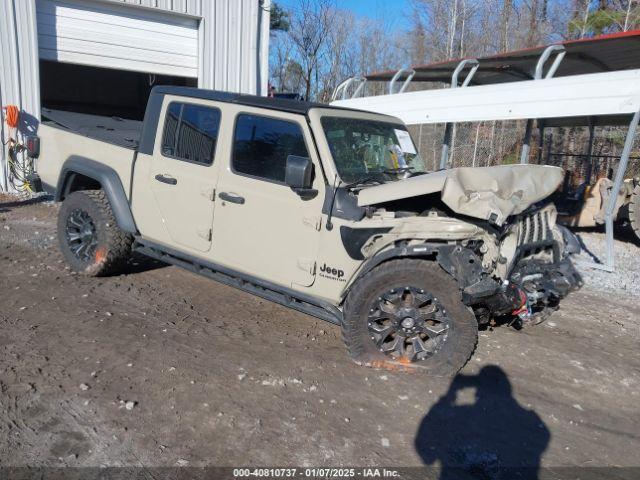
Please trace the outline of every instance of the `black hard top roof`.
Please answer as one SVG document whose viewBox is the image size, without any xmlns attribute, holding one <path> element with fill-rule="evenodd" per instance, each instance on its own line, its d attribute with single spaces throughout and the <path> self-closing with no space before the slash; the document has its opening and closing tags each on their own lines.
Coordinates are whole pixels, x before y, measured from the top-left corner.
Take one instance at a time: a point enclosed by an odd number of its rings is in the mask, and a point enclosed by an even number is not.
<svg viewBox="0 0 640 480">
<path fill-rule="evenodd" d="M 305 115 L 313 108 L 322 108 L 345 111 L 359 111 L 354 109 L 330 106 L 325 104 L 278 98 L 265 97 L 189 87 L 169 86 L 157 86 L 152 89 L 148 102 L 139 143 L 138 152 L 149 155 L 153 154 L 154 146 L 164 95 L 173 95 L 188 98 L 194 98 L 269 109 L 286 112 Z"/>
<path fill-rule="evenodd" d="M 333 107 L 329 105 L 320 103 L 295 100 L 283 98 L 276 98 L 211 90 L 189 87 L 167 86 L 155 86 L 150 94 L 166 94 L 194 98 L 209 100 L 270 109 L 281 111 L 306 115 L 310 109 L 317 108 L 324 108 L 346 110 L 345 108 Z"/>
</svg>

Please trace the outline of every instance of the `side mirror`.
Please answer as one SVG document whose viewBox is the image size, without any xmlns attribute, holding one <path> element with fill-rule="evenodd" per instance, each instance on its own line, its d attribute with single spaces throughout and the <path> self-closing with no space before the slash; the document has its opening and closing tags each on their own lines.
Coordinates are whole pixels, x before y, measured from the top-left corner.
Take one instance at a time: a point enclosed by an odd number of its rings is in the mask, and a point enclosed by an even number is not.
<svg viewBox="0 0 640 480">
<path fill-rule="evenodd" d="M 318 192 L 312 188 L 313 176 L 313 165 L 310 158 L 292 155 L 289 155 L 286 160 L 285 175 L 285 182 L 290 188 L 304 199 L 309 199 L 315 197 Z"/>
</svg>

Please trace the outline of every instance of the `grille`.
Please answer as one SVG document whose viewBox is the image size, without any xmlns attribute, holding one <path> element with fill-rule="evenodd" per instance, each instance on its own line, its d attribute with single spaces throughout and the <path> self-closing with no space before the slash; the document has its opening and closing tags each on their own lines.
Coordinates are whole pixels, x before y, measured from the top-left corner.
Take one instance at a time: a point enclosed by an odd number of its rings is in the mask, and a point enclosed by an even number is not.
<svg viewBox="0 0 640 480">
<path fill-rule="evenodd" d="M 521 217 L 518 223 L 519 230 L 518 245 L 523 245 L 553 240 L 553 236 L 550 221 L 550 212 L 547 210 L 543 210 L 532 213 L 532 214 Z"/>
</svg>

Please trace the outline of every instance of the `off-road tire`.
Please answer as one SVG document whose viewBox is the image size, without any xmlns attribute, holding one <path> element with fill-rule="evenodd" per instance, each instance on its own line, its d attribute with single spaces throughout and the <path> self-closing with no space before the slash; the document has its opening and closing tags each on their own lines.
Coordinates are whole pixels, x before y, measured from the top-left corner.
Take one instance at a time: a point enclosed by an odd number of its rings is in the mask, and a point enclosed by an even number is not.
<svg viewBox="0 0 640 480">
<path fill-rule="evenodd" d="M 65 259 L 73 270 L 91 276 L 106 276 L 120 272 L 130 257 L 133 237 L 119 228 L 108 200 L 103 190 L 86 190 L 73 192 L 65 198 L 60 208 L 57 225 L 59 245 Z M 95 228 L 95 252 L 87 259 L 78 258 L 72 251 L 67 236 L 67 224 L 69 217 L 74 212 L 85 212 L 90 218 Z"/>
<path fill-rule="evenodd" d="M 638 240 L 640 240 L 640 185 L 637 185 L 632 193 L 628 207 L 629 216 L 629 220 L 631 228 Z"/>
<path fill-rule="evenodd" d="M 456 281 L 435 263 L 430 261 L 417 259 L 399 259 L 386 262 L 372 270 L 356 282 L 349 292 L 344 305 L 344 318 L 342 326 L 342 335 L 350 356 L 358 364 L 376 367 L 403 370 L 413 370 L 435 376 L 451 376 L 457 373 L 470 359 L 477 345 L 478 325 L 474 313 L 462 302 L 461 293 Z M 368 308 L 381 292 L 407 284 L 414 285 L 435 296 L 445 308 L 450 321 L 450 326 L 446 340 L 442 346 L 432 357 L 410 363 L 395 360 L 389 356 L 380 352 L 371 337 L 368 328 Z"/>
</svg>

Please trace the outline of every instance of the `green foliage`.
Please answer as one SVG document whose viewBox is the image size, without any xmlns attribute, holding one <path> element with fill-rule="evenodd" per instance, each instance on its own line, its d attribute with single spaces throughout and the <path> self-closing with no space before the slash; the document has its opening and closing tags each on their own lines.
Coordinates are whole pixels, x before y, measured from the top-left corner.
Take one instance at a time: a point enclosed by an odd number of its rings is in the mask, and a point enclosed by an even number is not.
<svg viewBox="0 0 640 480">
<path fill-rule="evenodd" d="M 626 12 L 621 10 L 615 10 L 606 8 L 592 11 L 587 15 L 586 19 L 577 17 L 570 21 L 568 27 L 569 33 L 575 36 L 582 34 L 584 29 L 585 36 L 595 36 L 612 32 L 620 29 L 620 25 L 624 24 Z"/>
<path fill-rule="evenodd" d="M 501 164 L 508 165 L 518 164 L 520 160 L 518 152 L 514 151 L 514 152 L 509 153 L 503 157 Z"/>
<path fill-rule="evenodd" d="M 290 14 L 286 11 L 275 2 L 271 4 L 270 11 L 270 32 L 281 31 L 289 31 L 290 27 Z"/>
</svg>

